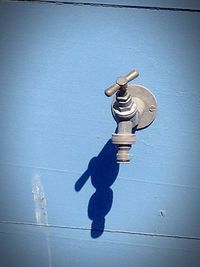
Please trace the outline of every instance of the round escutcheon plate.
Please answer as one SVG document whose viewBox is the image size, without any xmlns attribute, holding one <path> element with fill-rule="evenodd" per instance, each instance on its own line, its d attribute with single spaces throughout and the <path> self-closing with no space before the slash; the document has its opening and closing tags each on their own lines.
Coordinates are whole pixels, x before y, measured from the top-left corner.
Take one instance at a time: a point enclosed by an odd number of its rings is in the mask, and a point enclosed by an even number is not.
<svg viewBox="0 0 200 267">
<path fill-rule="evenodd" d="M 130 85 L 129 84 L 128 89 L 131 95 L 136 103 L 136 105 L 139 98 L 140 102 L 142 100 L 144 104 L 144 109 L 139 123 L 137 127 L 138 130 L 145 128 L 151 124 L 154 120 L 156 116 L 157 108 L 157 104 L 155 96 L 145 87 L 140 85 Z"/>
</svg>

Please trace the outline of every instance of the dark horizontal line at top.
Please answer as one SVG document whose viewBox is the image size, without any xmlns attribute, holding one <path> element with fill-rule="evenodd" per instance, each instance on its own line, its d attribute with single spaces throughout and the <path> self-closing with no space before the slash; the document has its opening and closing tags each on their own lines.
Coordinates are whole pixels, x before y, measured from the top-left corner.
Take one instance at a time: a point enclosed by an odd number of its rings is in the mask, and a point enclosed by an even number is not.
<svg viewBox="0 0 200 267">
<path fill-rule="evenodd" d="M 6 2 L 29 2 L 44 3 L 48 3 L 61 5 L 65 5 L 84 6 L 100 7 L 109 8 L 120 8 L 139 9 L 147 10 L 166 11 L 185 12 L 200 12 L 200 10 L 198 9 L 184 8 L 168 7 L 150 6 L 129 5 L 118 4 L 100 3 L 81 2 L 77 2 L 69 1 L 71 2 L 52 0 L 9 0 Z"/>
</svg>

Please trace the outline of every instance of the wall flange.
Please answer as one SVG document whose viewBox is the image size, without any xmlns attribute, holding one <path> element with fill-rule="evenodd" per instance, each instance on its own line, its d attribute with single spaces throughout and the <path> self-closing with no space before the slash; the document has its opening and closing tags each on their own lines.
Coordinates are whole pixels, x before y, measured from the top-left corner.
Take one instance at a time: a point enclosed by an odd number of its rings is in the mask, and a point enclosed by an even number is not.
<svg viewBox="0 0 200 267">
<path fill-rule="evenodd" d="M 128 90 L 137 106 L 139 111 L 141 104 L 142 104 L 141 101 L 143 102 L 143 109 L 141 117 L 140 117 L 138 125 L 135 128 L 139 130 L 148 127 L 154 120 L 156 116 L 157 110 L 157 102 L 155 97 L 150 90 L 149 90 L 145 87 L 141 85 L 129 85 L 128 88 Z"/>
</svg>

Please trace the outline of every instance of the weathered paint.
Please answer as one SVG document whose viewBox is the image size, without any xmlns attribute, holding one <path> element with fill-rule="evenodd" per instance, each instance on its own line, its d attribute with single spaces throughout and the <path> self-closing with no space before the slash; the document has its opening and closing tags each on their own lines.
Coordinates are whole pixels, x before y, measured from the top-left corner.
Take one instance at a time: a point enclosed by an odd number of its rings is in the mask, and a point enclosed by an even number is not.
<svg viewBox="0 0 200 267">
<path fill-rule="evenodd" d="M 128 266 L 187 266 L 198 267 L 200 262 L 200 235 L 198 206 L 200 185 L 198 156 L 200 148 L 199 143 L 200 130 L 198 124 L 200 95 L 198 88 L 200 81 L 198 73 L 200 66 L 200 55 L 198 51 L 200 44 L 200 12 L 161 10 L 75 5 L 62 5 L 21 2 L 15 3 L 1 3 L 0 16 L 1 56 L 0 69 L 0 113 L 1 127 L 0 136 L 1 144 L 0 161 L 1 165 L 0 214 L 0 262 L 3 267 L 36 266 L 105 266 L 109 267 Z M 111 99 L 106 98 L 103 92 L 113 81 L 119 75 L 128 73 L 133 68 L 139 69 L 140 73 L 137 83 L 143 84 L 151 89 L 157 97 L 159 110 L 156 120 L 148 129 L 137 133 L 137 143 L 132 147 L 133 161 L 128 165 L 119 166 L 114 162 L 115 149 L 109 140 L 116 126 L 110 111 Z M 168 6 L 174 7 L 169 1 Z"/>
</svg>

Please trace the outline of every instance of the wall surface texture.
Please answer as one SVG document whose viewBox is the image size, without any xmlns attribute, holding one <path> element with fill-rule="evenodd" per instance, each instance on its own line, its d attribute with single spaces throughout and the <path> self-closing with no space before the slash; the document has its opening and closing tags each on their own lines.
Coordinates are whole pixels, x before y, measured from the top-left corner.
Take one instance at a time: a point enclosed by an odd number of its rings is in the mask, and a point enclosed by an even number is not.
<svg viewBox="0 0 200 267">
<path fill-rule="evenodd" d="M 199 208 L 200 196 L 200 166 L 198 157 L 200 153 L 199 136 L 200 93 L 199 89 L 200 79 L 200 1 L 132 1 L 118 0 L 102 1 L 82 1 L 52 1 L 13 1 L 0 3 L 0 184 L 0 267 L 148 267 L 200 267 L 200 212 Z M 118 165 L 115 161 L 116 150 L 109 139 L 117 126 L 110 112 L 111 99 L 104 96 L 104 89 L 113 84 L 116 77 L 127 73 L 134 68 L 139 69 L 140 75 L 134 83 L 145 85 L 156 95 L 159 107 L 158 115 L 154 123 L 147 129 L 137 132 L 137 141 L 132 150 L 133 159 L 129 165 Z"/>
</svg>

